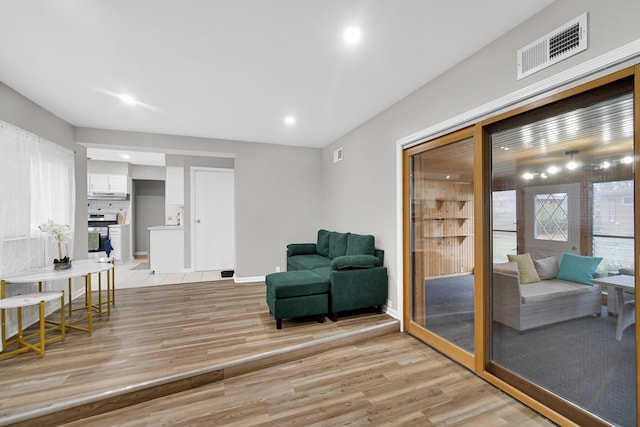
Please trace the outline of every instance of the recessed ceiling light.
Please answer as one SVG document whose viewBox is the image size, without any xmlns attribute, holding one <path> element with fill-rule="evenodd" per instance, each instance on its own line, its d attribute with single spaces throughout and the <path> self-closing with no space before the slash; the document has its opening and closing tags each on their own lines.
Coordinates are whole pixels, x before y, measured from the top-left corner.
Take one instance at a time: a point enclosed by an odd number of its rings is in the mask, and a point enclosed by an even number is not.
<svg viewBox="0 0 640 427">
<path fill-rule="evenodd" d="M 343 33 L 343 38 L 345 42 L 351 45 L 355 44 L 359 42 L 362 36 L 362 33 L 359 27 L 355 26 L 349 26 Z"/>
<path fill-rule="evenodd" d="M 296 120 L 294 116 L 290 115 L 286 115 L 284 119 L 285 124 L 290 125 L 291 125 L 295 124 Z"/>
<path fill-rule="evenodd" d="M 123 102 L 131 105 L 136 104 L 137 101 L 136 100 L 133 96 L 126 94 L 122 94 L 118 95 L 119 99 Z"/>
<path fill-rule="evenodd" d="M 122 154 L 121 157 L 124 159 L 130 159 L 130 155 L 126 154 Z"/>
</svg>

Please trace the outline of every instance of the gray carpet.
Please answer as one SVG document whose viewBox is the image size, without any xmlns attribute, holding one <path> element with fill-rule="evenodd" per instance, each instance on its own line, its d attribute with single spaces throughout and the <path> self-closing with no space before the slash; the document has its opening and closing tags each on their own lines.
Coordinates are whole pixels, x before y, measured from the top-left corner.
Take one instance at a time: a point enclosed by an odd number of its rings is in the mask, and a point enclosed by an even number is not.
<svg viewBox="0 0 640 427">
<path fill-rule="evenodd" d="M 474 275 L 469 275 L 457 276 L 433 279 L 425 281 L 425 296 L 426 304 L 425 309 L 427 330 L 437 334 L 463 349 L 473 353 L 474 349 Z"/>
<path fill-rule="evenodd" d="M 492 360 L 523 377 L 619 426 L 636 426 L 635 350 L 635 324 L 625 329 L 622 341 L 615 341 L 616 317 L 606 315 L 602 317 L 589 317 L 558 323 L 521 333 L 496 322 L 493 326 Z M 425 282 L 426 328 L 469 352 L 473 352 L 473 275 L 433 279 Z"/>
<path fill-rule="evenodd" d="M 542 327 L 522 333 L 494 321 L 492 359 L 496 362 L 554 393 L 582 407 L 617 425 L 624 426 L 636 426 L 635 350 L 635 325 L 626 328 L 621 341 L 614 340 L 616 317 L 606 316 L 604 318 L 596 317 L 585 317 Z"/>
</svg>

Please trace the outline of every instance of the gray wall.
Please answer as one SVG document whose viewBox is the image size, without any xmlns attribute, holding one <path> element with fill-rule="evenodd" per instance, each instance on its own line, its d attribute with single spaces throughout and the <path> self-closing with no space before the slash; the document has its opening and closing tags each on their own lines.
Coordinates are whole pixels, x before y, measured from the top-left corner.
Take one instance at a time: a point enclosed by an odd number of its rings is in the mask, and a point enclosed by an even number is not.
<svg viewBox="0 0 640 427">
<path fill-rule="evenodd" d="M 399 306 L 397 295 L 402 285 L 397 265 L 401 238 L 398 234 L 396 176 L 396 141 L 506 95 L 640 38 L 640 25 L 636 22 L 640 12 L 640 2 L 636 0 L 621 0 L 614 3 L 597 0 L 558 0 L 535 16 L 504 36 L 348 134 L 323 149 L 322 160 L 324 223 L 329 228 L 345 231 L 373 233 L 376 237 L 377 245 L 384 249 L 390 276 L 390 297 L 392 310 Z M 516 51 L 586 11 L 589 12 L 589 46 L 588 50 L 520 81 L 516 80 Z M 344 146 L 344 160 L 336 164 L 332 163 L 332 151 Z"/>
<path fill-rule="evenodd" d="M 165 209 L 165 181 L 151 180 L 133 180 L 134 194 L 133 204 L 134 218 L 132 218 L 132 224 L 134 224 L 135 235 L 133 237 L 134 254 L 146 253 L 148 256 L 149 246 L 149 234 L 148 227 L 162 225 L 164 225 Z"/>
<path fill-rule="evenodd" d="M 81 196 L 77 198 L 75 213 L 76 228 L 74 234 L 74 256 L 84 258 L 88 250 L 87 226 L 86 222 L 87 214 L 87 170 L 86 149 L 74 142 L 74 130 L 73 126 L 44 109 L 0 82 L 0 119 L 63 146 L 73 150 L 75 154 L 75 173 L 76 193 Z"/>
<path fill-rule="evenodd" d="M 317 149 L 189 137 L 82 128 L 76 128 L 75 141 L 106 146 L 131 146 L 156 152 L 176 153 L 181 150 L 183 158 L 169 156 L 168 164 L 185 167 L 185 179 L 191 165 L 204 166 L 223 167 L 232 165 L 235 171 L 236 248 L 236 275 L 240 278 L 264 276 L 279 266 L 284 270 L 286 244 L 293 242 L 314 241 L 317 229 L 324 224 L 321 214 L 321 150 Z M 189 200 L 190 188 L 185 188 L 185 252 L 190 251 L 191 239 Z M 218 160 L 193 160 L 192 156 L 218 158 Z"/>
</svg>

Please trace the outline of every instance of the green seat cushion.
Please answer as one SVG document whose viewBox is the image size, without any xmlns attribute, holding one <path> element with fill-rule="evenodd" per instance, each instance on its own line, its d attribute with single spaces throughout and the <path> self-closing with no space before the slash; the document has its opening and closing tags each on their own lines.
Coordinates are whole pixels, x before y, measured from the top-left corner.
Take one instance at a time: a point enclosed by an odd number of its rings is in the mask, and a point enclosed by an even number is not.
<svg viewBox="0 0 640 427">
<path fill-rule="evenodd" d="M 312 270 L 316 268 L 329 266 L 331 261 L 329 258 L 315 254 L 313 255 L 299 255 L 288 257 L 287 262 L 289 270 Z"/>
<path fill-rule="evenodd" d="M 328 280 L 317 274 L 311 271 L 289 271 L 287 272 L 272 273 L 266 276 L 267 292 L 271 294 L 276 298 L 287 298 L 304 296 L 328 293 L 330 285 Z"/>
<path fill-rule="evenodd" d="M 347 239 L 347 246 L 345 255 L 349 256 L 352 255 L 375 255 L 375 239 L 373 235 L 348 234 Z"/>
<path fill-rule="evenodd" d="M 313 269 L 313 272 L 320 276 L 328 281 L 330 277 L 331 268 L 328 266 L 324 267 L 321 267 Z"/>
</svg>

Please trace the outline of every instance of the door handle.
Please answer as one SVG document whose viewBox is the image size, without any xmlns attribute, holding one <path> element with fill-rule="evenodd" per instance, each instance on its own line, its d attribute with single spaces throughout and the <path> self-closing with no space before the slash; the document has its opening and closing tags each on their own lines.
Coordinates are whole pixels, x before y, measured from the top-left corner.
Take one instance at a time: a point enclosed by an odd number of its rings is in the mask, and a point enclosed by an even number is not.
<svg viewBox="0 0 640 427">
<path fill-rule="evenodd" d="M 196 223 L 198 224 L 201 223 L 200 219 L 196 219 Z"/>
</svg>

